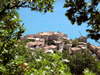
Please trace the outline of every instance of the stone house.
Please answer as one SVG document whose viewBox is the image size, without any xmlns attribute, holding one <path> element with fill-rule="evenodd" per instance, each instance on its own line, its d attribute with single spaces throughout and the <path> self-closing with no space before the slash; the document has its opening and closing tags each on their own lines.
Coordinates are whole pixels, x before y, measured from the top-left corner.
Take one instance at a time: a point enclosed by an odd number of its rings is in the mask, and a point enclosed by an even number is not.
<svg viewBox="0 0 100 75">
<path fill-rule="evenodd" d="M 64 36 L 65 37 L 67 38 L 67 34 L 65 34 L 61 32 L 58 31 L 57 33 L 59 36 L 61 40 Z"/>
<path fill-rule="evenodd" d="M 63 49 L 64 45 L 64 42 L 60 41 L 56 41 L 55 43 L 57 44 L 57 50 Z"/>
<path fill-rule="evenodd" d="M 78 38 L 78 41 L 87 43 L 87 38 L 82 36 Z"/>
<path fill-rule="evenodd" d="M 33 42 L 28 42 L 26 45 L 26 47 L 36 48 L 37 47 L 37 43 Z"/>
<path fill-rule="evenodd" d="M 46 46 L 45 45 L 44 50 L 48 50 L 52 49 L 53 50 L 57 50 L 57 46 L 53 45 L 49 45 L 51 46 Z"/>
<path fill-rule="evenodd" d="M 83 42 L 78 42 L 78 45 L 83 45 L 83 47 L 86 47 L 87 45 L 87 43 Z"/>
<path fill-rule="evenodd" d="M 41 34 L 42 32 L 38 33 L 35 35 L 35 38 L 41 38 Z"/>
<path fill-rule="evenodd" d="M 37 43 L 37 48 L 43 48 L 44 47 L 44 43 L 43 42 L 35 41 L 36 45 Z"/>
<path fill-rule="evenodd" d="M 72 55 L 74 55 L 76 51 L 81 52 L 82 52 L 82 49 L 80 48 L 74 47 L 70 49 Z"/>
<path fill-rule="evenodd" d="M 100 48 L 95 46 L 96 45 L 90 44 L 89 49 L 89 50 L 95 54 L 97 53 L 97 52 Z"/>
<path fill-rule="evenodd" d="M 70 50 L 72 46 L 72 44 L 67 44 L 65 45 L 64 46 L 65 50 L 70 52 Z"/>
<path fill-rule="evenodd" d="M 72 43 L 72 39 L 71 39 L 64 37 L 61 39 L 67 40 L 71 43 Z"/>
<path fill-rule="evenodd" d="M 53 53 L 53 51 L 51 50 L 44 50 L 44 53 L 50 54 L 48 53 Z"/>
<path fill-rule="evenodd" d="M 76 47 L 78 48 L 85 49 L 87 48 L 83 45 L 77 45 Z"/>
<path fill-rule="evenodd" d="M 68 37 L 67 34 L 65 34 L 62 36 L 67 38 Z"/>
<path fill-rule="evenodd" d="M 44 47 L 44 43 L 37 41 L 33 42 L 28 42 L 26 45 L 26 47 L 36 48 L 40 49 L 38 48 L 43 48 Z"/>
<path fill-rule="evenodd" d="M 33 34 L 28 34 L 30 35 L 25 35 L 25 36 L 20 38 L 21 40 L 22 41 L 29 38 L 34 38 L 36 36 Z"/>
<path fill-rule="evenodd" d="M 40 38 L 42 39 L 38 40 L 43 43 L 45 46 L 45 39 Z"/>
<path fill-rule="evenodd" d="M 54 32 L 52 31 L 48 31 L 46 32 L 50 35 L 54 34 Z"/>
<path fill-rule="evenodd" d="M 38 41 L 41 39 L 39 38 L 33 38 L 33 40 Z"/>
<path fill-rule="evenodd" d="M 34 38 L 36 36 L 33 34 L 27 34 L 29 35 L 25 35 L 24 38 L 26 38 L 30 37 Z"/>
<path fill-rule="evenodd" d="M 34 42 L 36 40 L 32 37 L 27 37 L 26 39 Z"/>
<path fill-rule="evenodd" d="M 46 42 L 48 39 L 48 35 L 43 35 L 45 34 L 41 35 L 41 38 L 45 40 Z"/>
<path fill-rule="evenodd" d="M 100 50 L 98 50 L 97 52 L 97 56 L 99 57 L 100 60 Z"/>
<path fill-rule="evenodd" d="M 48 41 L 53 41 L 54 40 L 58 41 L 59 39 L 59 38 L 58 34 L 53 34 L 48 36 Z"/>
</svg>

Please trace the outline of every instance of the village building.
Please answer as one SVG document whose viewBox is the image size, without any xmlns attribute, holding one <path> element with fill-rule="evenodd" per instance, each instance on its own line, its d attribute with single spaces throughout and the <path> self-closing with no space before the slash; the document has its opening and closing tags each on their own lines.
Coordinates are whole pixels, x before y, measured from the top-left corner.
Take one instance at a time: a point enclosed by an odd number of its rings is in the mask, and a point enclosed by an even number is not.
<svg viewBox="0 0 100 75">
<path fill-rule="evenodd" d="M 61 32 L 58 31 L 57 33 L 58 33 L 60 38 L 63 39 L 61 38 L 65 37 L 67 38 L 67 34 L 65 34 Z"/>
<path fill-rule="evenodd" d="M 82 34 L 80 32 L 79 30 L 79 32 L 81 36 L 81 37 L 78 38 L 78 41 L 87 43 L 87 38 L 82 36 Z"/>
<path fill-rule="evenodd" d="M 81 52 L 82 52 L 82 49 L 80 48 L 74 47 L 70 49 L 72 55 L 74 55 L 76 51 Z"/>
<path fill-rule="evenodd" d="M 46 32 L 50 35 L 54 34 L 54 32 L 52 31 L 48 31 Z"/>
<path fill-rule="evenodd" d="M 26 47 L 30 47 L 33 48 L 37 47 L 37 43 L 33 42 L 28 42 L 26 45 Z"/>
<path fill-rule="evenodd" d="M 45 39 L 40 38 L 42 39 L 38 40 L 43 43 L 44 43 L 45 46 Z"/>
<path fill-rule="evenodd" d="M 54 41 L 57 45 L 57 50 L 63 49 L 64 43 L 63 41 Z"/>
<path fill-rule="evenodd" d="M 21 40 L 22 41 L 29 38 L 34 38 L 36 36 L 33 34 L 27 34 L 29 35 L 25 35 L 25 36 L 20 38 Z"/>
<path fill-rule="evenodd" d="M 87 48 L 83 45 L 77 45 L 76 47 L 78 48 L 85 49 Z"/>
<path fill-rule="evenodd" d="M 87 38 L 82 36 L 78 38 L 78 41 L 87 43 Z"/>
<path fill-rule="evenodd" d="M 53 34 L 48 36 L 48 41 L 53 41 L 54 40 L 58 41 L 59 39 L 59 38 L 58 34 Z"/>
<path fill-rule="evenodd" d="M 24 36 L 25 39 L 29 37 L 35 38 L 34 37 L 36 36 L 33 34 L 29 34 Z"/>
<path fill-rule="evenodd" d="M 39 38 L 33 38 L 33 40 L 38 41 L 41 39 Z"/>
<path fill-rule="evenodd" d="M 43 33 L 41 34 L 41 38 L 43 38 L 46 42 L 48 39 L 49 34 L 47 33 Z"/>
<path fill-rule="evenodd" d="M 64 48 L 65 50 L 70 52 L 70 50 L 72 46 L 72 44 L 68 44 L 64 45 Z"/>
<path fill-rule="evenodd" d="M 35 43 L 36 43 L 38 48 L 43 48 L 44 47 L 44 43 L 43 42 L 35 41 Z"/>
<path fill-rule="evenodd" d="M 92 44 L 90 44 L 89 49 L 91 52 L 96 54 L 99 49 L 98 47 Z"/>
<path fill-rule="evenodd" d="M 53 50 L 57 50 L 57 46 L 53 45 L 48 46 L 44 47 L 44 50 L 48 50 L 52 49 Z"/>
<path fill-rule="evenodd" d="M 46 31 L 48 32 L 40 32 L 35 35 L 34 34 L 30 34 L 20 38 L 21 39 L 17 41 L 20 42 L 23 40 L 28 39 L 26 40 L 31 40 L 31 42 L 28 42 L 25 47 L 30 47 L 30 48 L 33 52 L 32 53 L 34 54 L 34 49 L 40 49 L 38 50 L 44 49 L 45 52 L 43 53 L 52 53 L 51 49 L 54 50 L 59 50 L 57 51 L 62 52 L 63 49 L 70 52 L 71 54 L 75 54 L 75 52 L 78 52 L 76 51 L 81 52 L 82 52 L 83 49 L 86 49 L 87 51 L 87 38 L 82 36 L 78 38 L 78 42 L 79 41 L 77 46 L 76 47 L 72 47 L 72 44 L 65 44 L 64 46 L 64 42 L 62 40 L 63 38 L 66 42 L 67 39 L 70 43 L 72 43 L 72 39 L 67 38 L 67 34 L 62 33 L 58 31 L 59 32 L 55 33 L 51 31 Z M 88 47 L 89 51 L 90 51 L 94 54 L 96 54 L 100 59 L 100 47 L 94 46 L 96 45 L 89 44 L 89 49 Z M 52 43 L 47 45 L 45 44 L 47 43 L 49 43 L 47 42 Z M 15 46 L 17 46 L 16 44 Z M 53 41 L 55 42 L 52 42 Z"/>
<path fill-rule="evenodd" d="M 42 32 L 38 33 L 35 35 L 35 38 L 41 38 L 41 34 Z"/>
<path fill-rule="evenodd" d="M 44 43 L 37 41 L 33 41 L 35 42 L 28 42 L 26 45 L 26 47 L 37 48 L 37 49 L 42 48 L 44 47 Z"/>
</svg>

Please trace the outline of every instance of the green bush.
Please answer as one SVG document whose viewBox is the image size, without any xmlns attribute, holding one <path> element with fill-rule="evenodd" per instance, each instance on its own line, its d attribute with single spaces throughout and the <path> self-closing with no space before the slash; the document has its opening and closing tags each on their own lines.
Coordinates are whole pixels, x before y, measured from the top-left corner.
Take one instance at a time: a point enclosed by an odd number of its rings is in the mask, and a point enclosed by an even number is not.
<svg viewBox="0 0 100 75">
<path fill-rule="evenodd" d="M 94 73 L 87 68 L 86 69 L 85 68 L 83 72 L 84 74 L 85 75 L 96 75 L 98 74 Z"/>
<path fill-rule="evenodd" d="M 78 43 L 78 39 L 76 39 L 72 41 L 72 47 L 76 47 Z"/>
<path fill-rule="evenodd" d="M 87 48 L 89 48 L 90 47 L 90 43 L 87 43 Z"/>
<path fill-rule="evenodd" d="M 33 55 L 32 62 L 27 62 L 29 63 L 30 71 L 29 73 L 28 71 L 28 75 L 32 74 L 35 75 L 71 75 L 70 70 L 70 68 L 64 63 L 66 62 L 70 62 L 66 59 L 63 59 L 62 57 L 62 53 L 55 51 L 55 53 L 51 54 L 44 54 L 43 51 L 45 50 L 41 50 L 36 52 L 35 51 L 35 55 Z M 27 75 L 27 71 L 26 74 Z"/>
<path fill-rule="evenodd" d="M 22 45 L 22 44 L 26 45 L 29 41 L 30 43 L 30 40 L 25 39 L 20 42 L 18 43 Z"/>
<path fill-rule="evenodd" d="M 70 42 L 71 41 L 67 40 L 62 39 L 62 40 L 64 43 L 65 44 L 70 44 Z"/>
<path fill-rule="evenodd" d="M 70 62 L 65 63 L 70 67 L 70 71 L 72 74 L 79 75 L 79 74 L 82 75 L 85 68 L 86 69 L 87 68 L 91 71 L 98 74 L 99 75 L 100 73 L 100 69 L 98 68 L 98 64 L 100 61 L 99 60 L 97 61 L 94 60 L 98 57 L 93 57 L 89 50 L 83 50 L 82 53 L 78 52 L 75 53 L 75 55 L 70 55 L 68 51 L 63 51 L 62 55 L 63 53 L 63 58 L 66 59 L 67 59 L 71 62 L 69 63 Z"/>
<path fill-rule="evenodd" d="M 50 45 L 58 45 L 53 41 L 47 41 L 47 44 Z"/>
</svg>

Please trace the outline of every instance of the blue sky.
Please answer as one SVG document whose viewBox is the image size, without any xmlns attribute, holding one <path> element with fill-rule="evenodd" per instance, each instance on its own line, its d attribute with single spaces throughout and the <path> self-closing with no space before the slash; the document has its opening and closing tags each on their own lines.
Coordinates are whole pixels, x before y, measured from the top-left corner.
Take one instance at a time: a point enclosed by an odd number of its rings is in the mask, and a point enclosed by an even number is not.
<svg viewBox="0 0 100 75">
<path fill-rule="evenodd" d="M 87 28 L 87 24 L 85 23 L 80 26 L 79 26 L 75 23 L 73 26 L 71 23 L 65 15 L 65 12 L 68 10 L 65 8 L 63 8 L 63 6 L 65 2 L 64 1 L 66 0 L 56 0 L 55 6 L 54 13 L 47 12 L 46 14 L 43 14 L 39 12 L 34 11 L 30 11 L 30 9 L 28 8 L 20 8 L 20 10 L 18 10 L 20 16 L 22 21 L 22 24 L 23 22 L 26 29 L 27 29 L 24 33 L 23 35 L 32 34 L 37 34 L 35 33 L 42 32 L 51 31 L 55 32 L 59 31 L 68 35 L 68 38 L 73 39 L 78 38 L 80 37 L 80 33 L 77 31 L 80 31 L 82 35 L 82 36 L 87 37 L 85 36 L 89 33 L 86 32 L 86 29 L 91 28 L 89 27 Z M 93 40 L 89 39 L 86 40 L 92 44 L 97 45 L 99 45 L 100 47 L 100 45 Z"/>
</svg>

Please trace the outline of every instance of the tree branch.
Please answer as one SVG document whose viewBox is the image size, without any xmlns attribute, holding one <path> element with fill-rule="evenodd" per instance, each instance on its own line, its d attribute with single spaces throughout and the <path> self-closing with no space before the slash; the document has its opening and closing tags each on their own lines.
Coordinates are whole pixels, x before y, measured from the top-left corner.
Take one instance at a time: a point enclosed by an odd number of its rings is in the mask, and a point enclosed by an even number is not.
<svg viewBox="0 0 100 75">
<path fill-rule="evenodd" d="M 20 2 L 21 1 L 17 2 L 14 6 L 10 7 L 10 3 L 8 3 L 6 7 L 0 12 L 0 16 L 1 15 L 3 14 L 5 10 L 10 9 L 12 9 L 16 7 L 18 8 L 19 7 L 24 7 L 22 5 L 26 4 L 26 1 L 19 5 L 18 5 Z"/>
</svg>

